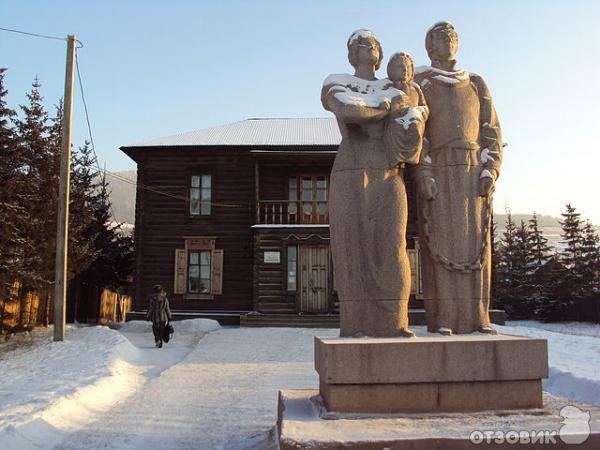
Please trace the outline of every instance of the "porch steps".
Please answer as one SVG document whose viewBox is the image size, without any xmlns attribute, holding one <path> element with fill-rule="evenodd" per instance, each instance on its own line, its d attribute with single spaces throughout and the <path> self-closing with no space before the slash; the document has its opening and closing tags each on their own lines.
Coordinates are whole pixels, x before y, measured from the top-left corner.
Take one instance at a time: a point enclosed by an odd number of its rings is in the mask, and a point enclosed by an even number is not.
<svg viewBox="0 0 600 450">
<path fill-rule="evenodd" d="M 339 328 L 339 315 L 335 314 L 326 315 L 310 314 L 264 314 L 253 312 L 240 316 L 240 326 L 245 327 L 296 327 L 319 328 Z M 409 323 L 412 325 L 425 325 L 425 309 L 409 309 Z M 490 310 L 490 317 L 493 324 L 504 325 L 506 320 L 506 313 L 502 310 Z"/>
<path fill-rule="evenodd" d="M 248 313 L 240 317 L 240 327 L 290 327 L 313 328 L 339 328 L 339 316 L 332 314 L 272 314 Z"/>
</svg>

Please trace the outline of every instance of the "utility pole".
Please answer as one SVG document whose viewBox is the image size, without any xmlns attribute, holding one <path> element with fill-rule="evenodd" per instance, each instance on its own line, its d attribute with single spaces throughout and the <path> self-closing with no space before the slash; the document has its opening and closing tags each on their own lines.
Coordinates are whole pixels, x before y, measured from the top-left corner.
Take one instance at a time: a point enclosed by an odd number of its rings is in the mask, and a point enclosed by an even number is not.
<svg viewBox="0 0 600 450">
<path fill-rule="evenodd" d="M 66 283 L 67 277 L 68 226 L 69 212 L 70 169 L 71 157 L 71 137 L 73 101 L 73 87 L 75 62 L 76 40 L 75 35 L 67 35 L 66 71 L 65 76 L 64 106 L 61 130 L 61 154 L 59 188 L 57 222 L 54 301 L 54 341 L 63 341 L 65 330 L 66 300 L 67 287 Z"/>
</svg>

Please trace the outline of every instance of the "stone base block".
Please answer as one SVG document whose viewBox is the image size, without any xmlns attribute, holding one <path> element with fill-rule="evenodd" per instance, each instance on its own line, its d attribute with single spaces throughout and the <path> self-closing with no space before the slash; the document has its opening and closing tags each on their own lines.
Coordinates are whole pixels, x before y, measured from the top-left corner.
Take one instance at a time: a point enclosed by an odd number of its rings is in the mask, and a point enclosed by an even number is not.
<svg viewBox="0 0 600 450">
<path fill-rule="evenodd" d="M 544 398 L 545 408 L 532 410 L 490 411 L 475 413 L 409 414 L 352 414 L 331 412 L 325 408 L 317 390 L 287 390 L 279 392 L 277 424 L 280 450 L 318 449 L 323 450 L 440 450 L 454 450 L 487 448 L 502 449 L 561 449 L 596 450 L 600 448 L 600 408 L 578 404 L 545 394 Z M 561 409 L 568 404 L 590 414 L 579 420 L 566 421 Z M 516 444 L 515 433 L 524 433 Z"/>
<path fill-rule="evenodd" d="M 427 411 L 435 412 L 444 411 L 474 411 L 496 409 L 514 409 L 543 408 L 541 380 L 518 380 L 513 381 L 450 382 L 444 383 L 368 384 L 355 384 L 341 385 L 321 383 L 320 393 L 328 410 L 333 411 L 372 412 L 385 413 Z"/>
<path fill-rule="evenodd" d="M 315 338 L 315 366 L 320 378 L 320 393 L 327 408 L 332 411 L 381 413 L 404 412 L 478 411 L 492 409 L 542 408 L 542 379 L 548 377 L 547 344 L 545 340 L 503 335 L 494 336 L 478 334 L 450 336 L 427 335 L 411 338 Z"/>
</svg>

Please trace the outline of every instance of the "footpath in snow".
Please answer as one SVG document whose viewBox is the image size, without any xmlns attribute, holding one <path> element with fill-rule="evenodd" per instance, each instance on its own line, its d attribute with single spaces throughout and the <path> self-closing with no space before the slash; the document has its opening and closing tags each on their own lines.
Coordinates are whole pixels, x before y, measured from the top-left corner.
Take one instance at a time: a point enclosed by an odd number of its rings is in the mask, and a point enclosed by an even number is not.
<svg viewBox="0 0 600 450">
<path fill-rule="evenodd" d="M 201 337 L 208 332 L 219 327 L 215 321 L 186 321 L 179 326 L 181 334 L 170 344 L 167 352 L 159 353 L 154 346 L 150 323 L 132 322 L 125 325 L 121 332 L 102 326 L 68 326 L 64 342 L 52 342 L 52 329 L 37 328 L 28 338 L 18 336 L 19 346 L 11 341 L 0 346 L 0 372 L 2 376 L 0 387 L 0 450 L 52 449 L 75 430 L 83 428 L 105 413 L 109 414 L 114 407 L 139 391 L 146 382 L 183 359 L 195 346 Z"/>
<path fill-rule="evenodd" d="M 49 331 L 36 331 L 28 344 L 12 349 L 0 347 L 0 370 L 3 380 L 0 390 L 0 449 L 43 449 L 70 450 L 86 448 L 131 449 L 275 449 L 273 432 L 278 389 L 317 388 L 318 379 L 313 364 L 313 335 L 336 336 L 337 329 L 260 328 L 219 327 L 217 322 L 197 319 L 174 323 L 176 331 L 173 340 L 162 349 L 155 349 L 149 322 L 130 322 L 118 330 L 101 327 L 69 327 L 64 343 L 52 343 Z M 543 386 L 552 394 L 600 407 L 600 325 L 578 324 L 541 324 L 534 322 L 513 322 L 499 328 L 499 332 L 549 339 L 550 378 Z"/>
</svg>

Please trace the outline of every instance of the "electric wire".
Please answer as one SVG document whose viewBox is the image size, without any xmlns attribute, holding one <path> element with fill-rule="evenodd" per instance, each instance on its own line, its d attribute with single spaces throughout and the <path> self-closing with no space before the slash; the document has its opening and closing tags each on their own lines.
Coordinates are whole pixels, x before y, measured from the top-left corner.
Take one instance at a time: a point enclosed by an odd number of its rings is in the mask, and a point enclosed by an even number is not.
<svg viewBox="0 0 600 450">
<path fill-rule="evenodd" d="M 0 30 L 3 31 L 15 33 L 36 37 L 48 39 L 65 41 L 68 39 L 66 38 L 41 34 L 28 32 L 12 29 L 4 28 L 0 27 Z"/>
<path fill-rule="evenodd" d="M 140 189 L 144 190 L 179 200 L 188 201 L 187 197 L 170 193 L 121 176 L 115 173 L 108 171 L 100 166 L 94 143 L 91 124 L 83 86 L 77 51 L 75 55 L 76 70 L 80 88 L 80 92 L 86 118 L 86 122 L 92 151 L 93 151 L 95 164 L 100 172 L 120 181 L 133 185 Z M 67 38 L 28 32 L 24 31 L 0 27 L 0 31 L 10 32 L 35 37 L 54 40 L 67 41 Z M 203 202 L 208 203 L 212 206 L 235 208 L 243 208 L 255 206 L 256 202 L 219 203 L 215 202 Z M 443 167 L 448 167 L 473 166 L 469 164 L 459 163 L 455 164 L 442 164 L 444 165 L 431 164 L 427 165 L 428 168 Z M 83 48 L 83 43 L 77 39 L 77 49 Z"/>
<path fill-rule="evenodd" d="M 29 36 L 53 40 L 67 41 L 69 39 L 66 38 L 55 36 L 41 34 L 6 28 L 0 27 L 0 31 L 10 32 Z M 83 44 L 80 40 L 76 40 L 77 48 L 83 48 Z"/>
<path fill-rule="evenodd" d="M 94 158 L 95 165 L 97 166 L 98 171 L 106 173 L 106 170 L 101 168 L 95 148 L 91 125 L 89 117 L 88 109 L 83 86 L 81 74 L 79 66 L 79 60 L 77 51 L 75 51 L 75 63 L 79 86 L 85 115 L 90 143 Z M 112 217 L 116 219 L 112 203 L 109 202 L 109 206 Z"/>
</svg>

